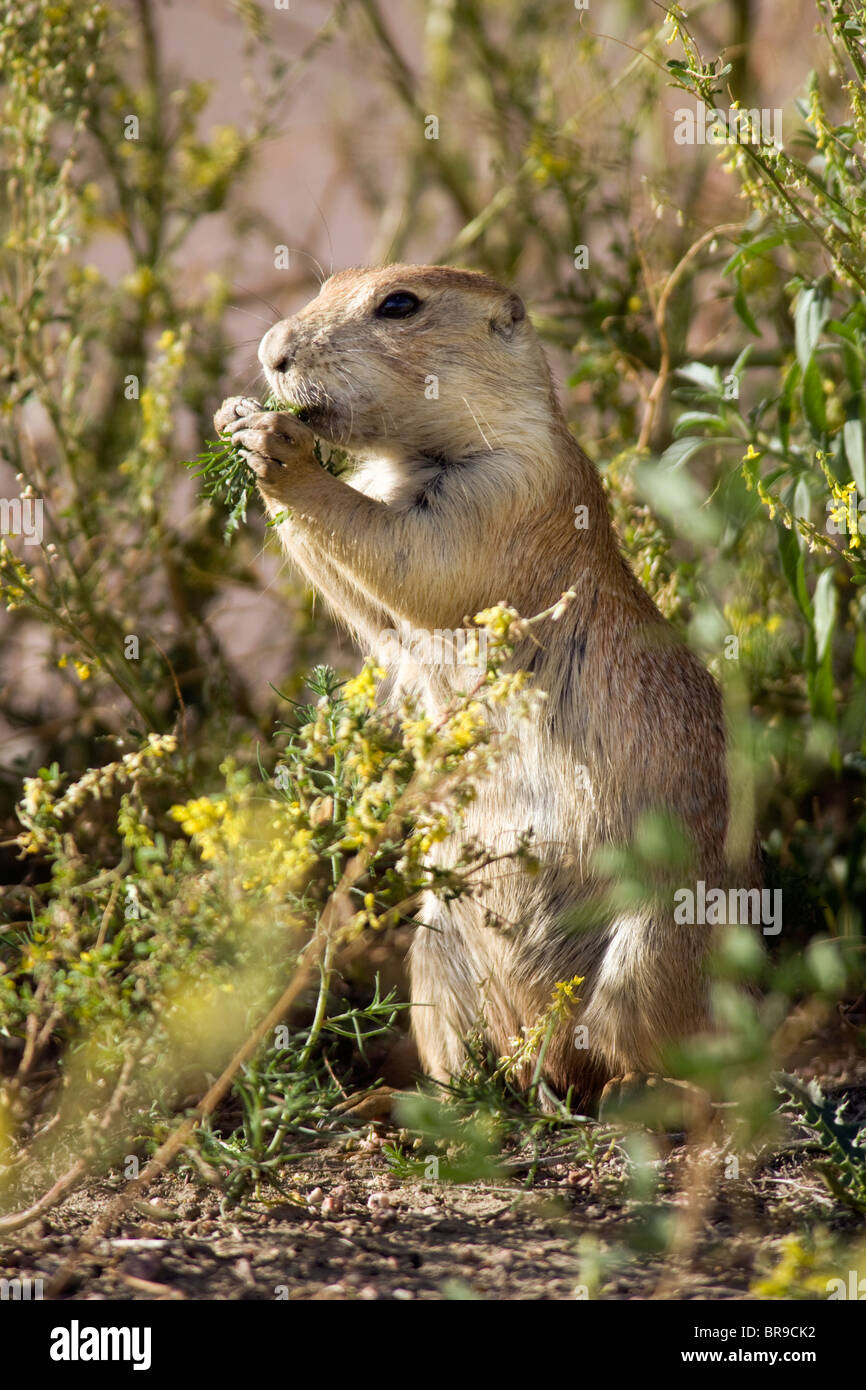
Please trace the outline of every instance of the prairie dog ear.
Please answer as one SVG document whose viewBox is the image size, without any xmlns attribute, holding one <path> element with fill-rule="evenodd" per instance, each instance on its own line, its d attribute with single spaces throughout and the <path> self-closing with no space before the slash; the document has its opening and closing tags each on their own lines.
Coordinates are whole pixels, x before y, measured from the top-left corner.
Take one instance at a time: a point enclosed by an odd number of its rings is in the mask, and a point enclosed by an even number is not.
<svg viewBox="0 0 866 1390">
<path fill-rule="evenodd" d="M 501 300 L 492 311 L 490 319 L 490 331 L 509 341 L 514 335 L 516 328 L 526 319 L 526 310 L 522 299 L 515 293 L 510 293 Z"/>
</svg>

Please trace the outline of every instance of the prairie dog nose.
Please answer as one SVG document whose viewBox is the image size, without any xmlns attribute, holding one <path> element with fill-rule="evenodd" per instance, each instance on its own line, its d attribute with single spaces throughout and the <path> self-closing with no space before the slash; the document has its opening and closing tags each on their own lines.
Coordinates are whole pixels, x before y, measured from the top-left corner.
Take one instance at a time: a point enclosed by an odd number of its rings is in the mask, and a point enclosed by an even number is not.
<svg viewBox="0 0 866 1390">
<path fill-rule="evenodd" d="M 276 373 L 282 373 L 288 370 L 294 357 L 294 348 L 292 344 L 292 331 L 288 321 L 281 321 L 273 326 L 262 339 L 258 349 L 259 360 L 265 368 Z"/>
</svg>

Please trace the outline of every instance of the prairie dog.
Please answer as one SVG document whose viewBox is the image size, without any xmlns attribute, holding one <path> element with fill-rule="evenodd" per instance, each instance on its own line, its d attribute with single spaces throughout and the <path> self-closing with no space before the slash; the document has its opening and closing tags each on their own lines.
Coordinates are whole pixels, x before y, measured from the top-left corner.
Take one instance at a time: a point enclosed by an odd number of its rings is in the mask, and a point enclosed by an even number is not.
<svg viewBox="0 0 866 1390">
<path fill-rule="evenodd" d="M 413 1025 L 424 1070 L 441 1082 L 458 1073 L 465 1060 L 464 1040 L 483 1016 L 486 1041 L 499 1056 L 544 1012 L 557 981 L 583 975 L 578 1013 L 552 1040 L 543 1069 L 551 1087 L 589 1102 L 607 1080 L 628 1071 L 653 1069 L 663 1042 L 704 1026 L 708 1018 L 704 962 L 711 928 L 675 924 L 672 894 L 634 905 L 587 931 L 568 931 L 568 918 L 592 890 L 592 854 L 598 846 L 628 843 L 642 813 L 662 807 L 679 817 L 694 837 L 694 864 L 687 874 L 714 886 L 726 883 L 727 778 L 722 702 L 715 681 L 673 633 L 619 552 L 599 475 L 568 430 L 542 349 L 519 296 L 485 275 L 446 267 L 394 265 L 335 273 L 307 307 L 268 330 L 258 355 L 274 395 L 301 408 L 301 413 L 265 412 L 249 398 L 227 399 L 214 420 L 245 450 L 269 513 L 292 512 L 277 528 L 285 550 L 368 652 L 401 625 L 424 631 L 460 629 L 465 616 L 504 600 L 526 617 L 549 608 L 569 588 L 576 594 L 563 617 L 513 655 L 548 695 L 541 714 L 490 778 L 482 779 L 466 820 L 466 834 L 502 852 L 531 826 L 543 865 L 534 877 L 508 865 L 478 900 L 430 901 L 410 953 Z M 359 465 L 349 481 L 331 476 L 313 458 L 315 435 L 347 449 Z M 425 700 L 435 707 L 447 696 L 448 673 L 441 666 L 417 672 Z M 485 908 L 508 928 L 485 925 Z"/>
</svg>

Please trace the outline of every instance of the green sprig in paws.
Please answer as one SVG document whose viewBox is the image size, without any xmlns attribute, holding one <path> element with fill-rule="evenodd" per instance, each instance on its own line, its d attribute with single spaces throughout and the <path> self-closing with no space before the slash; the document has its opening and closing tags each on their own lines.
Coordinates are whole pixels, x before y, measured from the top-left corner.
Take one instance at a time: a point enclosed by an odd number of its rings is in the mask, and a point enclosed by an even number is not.
<svg viewBox="0 0 866 1390">
<path fill-rule="evenodd" d="M 230 436 L 224 435 L 218 440 L 210 441 L 202 452 L 193 460 L 187 461 L 186 466 L 196 470 L 194 476 L 201 478 L 203 496 L 221 503 L 228 511 L 223 537 L 227 545 L 246 517 L 248 504 L 256 492 L 256 479 L 240 449 L 231 442 Z M 320 465 L 336 477 L 345 470 L 347 458 L 343 450 L 333 449 L 324 457 L 320 442 L 317 438 L 314 445 L 314 454 Z M 261 409 L 272 411 L 280 410 L 298 415 L 303 407 L 283 402 L 270 395 L 263 404 Z"/>
</svg>

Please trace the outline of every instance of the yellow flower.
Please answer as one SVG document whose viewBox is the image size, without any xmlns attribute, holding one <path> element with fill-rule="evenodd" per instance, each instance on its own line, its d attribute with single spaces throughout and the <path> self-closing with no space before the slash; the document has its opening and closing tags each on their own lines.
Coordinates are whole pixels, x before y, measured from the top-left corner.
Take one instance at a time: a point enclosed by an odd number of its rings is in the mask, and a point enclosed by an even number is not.
<svg viewBox="0 0 866 1390">
<path fill-rule="evenodd" d="M 342 689 L 341 694 L 346 703 L 350 705 L 360 705 L 361 709 L 374 710 L 376 705 L 376 681 L 384 678 L 385 674 L 383 669 L 367 661 L 359 674 L 346 682 Z"/>
<path fill-rule="evenodd" d="M 553 1003 L 559 1009 L 566 1010 L 570 1007 L 576 1005 L 579 1001 L 575 991 L 583 982 L 585 977 L 575 976 L 570 980 L 557 982 L 554 987 Z"/>
<path fill-rule="evenodd" d="M 171 806 L 169 814 L 180 823 L 185 833 L 190 836 L 209 835 L 224 819 L 229 808 L 226 800 L 213 801 L 205 796 L 180 805 Z M 211 856 L 203 854 L 203 858 Z"/>
<path fill-rule="evenodd" d="M 444 727 L 443 732 L 455 748 L 461 750 L 471 747 L 475 744 L 486 727 L 483 709 L 477 702 L 472 702 L 453 716 Z"/>
<path fill-rule="evenodd" d="M 137 298 L 143 299 L 147 297 L 154 291 L 157 281 L 152 269 L 146 265 L 139 265 L 136 269 L 125 276 L 122 281 L 122 287 Z M 121 141 L 121 150 L 130 148 Z"/>
<path fill-rule="evenodd" d="M 519 616 L 514 609 L 504 604 L 500 604 L 475 614 L 473 620 L 476 625 L 488 628 L 495 637 L 507 637 L 510 627 Z"/>
<path fill-rule="evenodd" d="M 818 1263 L 815 1253 L 805 1248 L 797 1236 L 787 1236 L 781 1242 L 781 1256 L 776 1266 L 769 1274 L 752 1285 L 750 1292 L 764 1299 L 787 1299 L 801 1291 L 826 1295 L 827 1289 L 826 1273 L 816 1269 Z"/>
</svg>

